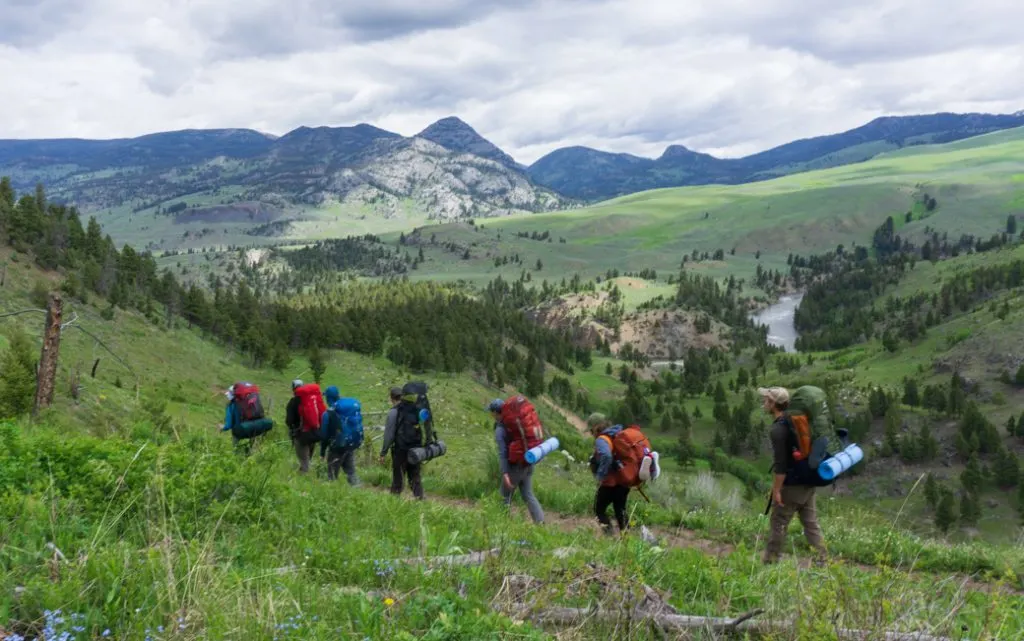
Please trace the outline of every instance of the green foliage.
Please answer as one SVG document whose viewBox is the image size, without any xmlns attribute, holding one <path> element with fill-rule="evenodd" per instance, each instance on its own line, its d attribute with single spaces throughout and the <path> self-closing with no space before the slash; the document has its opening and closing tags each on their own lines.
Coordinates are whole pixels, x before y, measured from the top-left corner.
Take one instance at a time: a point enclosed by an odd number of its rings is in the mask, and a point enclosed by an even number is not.
<svg viewBox="0 0 1024 641">
<path fill-rule="evenodd" d="M 36 385 L 34 350 L 30 340 L 26 334 L 17 328 L 8 333 L 8 347 L 0 357 L 0 418 L 11 418 L 27 414 L 33 409 Z"/>
<path fill-rule="evenodd" d="M 940 488 L 933 473 L 929 472 L 926 476 L 924 491 L 926 501 L 930 507 L 934 510 L 937 506 L 940 499 Z"/>
<path fill-rule="evenodd" d="M 326 365 L 323 354 L 318 345 L 314 345 L 310 350 L 308 359 L 310 370 L 313 376 L 314 381 L 319 385 L 322 381 L 323 375 L 326 370 Z"/>
<path fill-rule="evenodd" d="M 956 522 L 957 516 L 954 496 L 951 490 L 944 488 L 941 492 L 941 497 L 939 501 L 935 516 L 935 523 L 937 528 L 944 533 L 948 532 L 952 525 Z"/>
<path fill-rule="evenodd" d="M 961 495 L 960 512 L 959 517 L 962 524 L 966 526 L 975 526 L 981 518 L 981 508 L 980 503 L 976 494 L 970 491 L 964 491 Z"/>
<path fill-rule="evenodd" d="M 972 454 L 964 470 L 961 474 L 961 482 L 966 491 L 970 493 L 977 493 L 981 491 L 984 483 L 984 478 L 979 460 L 977 454 Z"/>
</svg>

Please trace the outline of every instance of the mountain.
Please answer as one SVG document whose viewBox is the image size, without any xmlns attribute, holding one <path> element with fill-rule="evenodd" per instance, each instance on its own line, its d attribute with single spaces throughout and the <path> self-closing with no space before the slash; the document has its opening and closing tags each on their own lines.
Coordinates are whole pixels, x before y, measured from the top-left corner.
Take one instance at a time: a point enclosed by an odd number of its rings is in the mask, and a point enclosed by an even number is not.
<svg viewBox="0 0 1024 641">
<path fill-rule="evenodd" d="M 466 153 L 496 161 L 512 169 L 521 170 L 522 168 L 514 159 L 492 143 L 481 136 L 470 126 L 459 118 L 453 116 L 439 120 L 422 131 L 416 136 L 433 142 L 451 151 Z"/>
<path fill-rule="evenodd" d="M 582 147 L 572 147 L 555 150 L 529 166 L 527 172 L 536 183 L 549 187 L 568 197 L 594 201 L 650 189 L 716 183 L 733 184 L 755 181 L 788 174 L 864 161 L 884 152 L 914 145 L 950 142 L 994 131 L 1024 126 L 1024 111 L 1009 115 L 939 113 L 928 115 L 878 118 L 860 127 L 841 133 L 794 141 L 769 150 L 738 159 L 722 159 L 692 151 L 678 145 L 671 145 L 657 160 L 625 154 L 615 154 Z"/>
<path fill-rule="evenodd" d="M 125 208 L 132 212 L 155 211 L 180 199 L 189 203 L 189 220 L 215 222 L 219 216 L 190 209 L 241 204 L 244 211 L 255 211 L 269 205 L 276 210 L 309 208 L 336 203 L 389 218 L 401 209 L 437 219 L 498 215 L 515 211 L 539 211 L 563 208 L 567 201 L 546 189 L 537 187 L 514 160 L 457 118 L 444 118 L 411 139 L 364 123 L 349 127 L 300 127 L 278 138 L 250 130 L 192 130 L 160 133 L 129 139 L 105 140 L 0 140 L 0 175 L 10 175 L 16 189 L 28 191 L 38 182 L 46 182 L 54 199 L 75 204 L 87 212 Z"/>
</svg>

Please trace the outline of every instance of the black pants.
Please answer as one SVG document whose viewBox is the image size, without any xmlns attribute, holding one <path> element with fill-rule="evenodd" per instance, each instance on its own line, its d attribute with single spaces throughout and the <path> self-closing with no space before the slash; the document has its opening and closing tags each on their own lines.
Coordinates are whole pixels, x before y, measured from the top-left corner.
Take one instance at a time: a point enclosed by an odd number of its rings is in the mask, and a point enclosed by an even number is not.
<svg viewBox="0 0 1024 641">
<path fill-rule="evenodd" d="M 392 478 L 391 493 L 396 495 L 401 494 L 403 487 L 403 477 L 408 477 L 408 481 L 413 494 L 418 499 L 424 499 L 424 493 L 421 481 L 421 464 L 408 464 L 408 452 L 403 450 L 392 449 Z"/>
<path fill-rule="evenodd" d="M 611 522 L 607 515 L 607 509 L 609 505 L 613 506 L 617 523 L 620 531 L 625 531 L 628 525 L 626 513 L 627 498 L 630 490 L 629 486 L 600 486 L 595 497 L 595 512 L 599 522 L 609 531 L 611 527 Z"/>
</svg>

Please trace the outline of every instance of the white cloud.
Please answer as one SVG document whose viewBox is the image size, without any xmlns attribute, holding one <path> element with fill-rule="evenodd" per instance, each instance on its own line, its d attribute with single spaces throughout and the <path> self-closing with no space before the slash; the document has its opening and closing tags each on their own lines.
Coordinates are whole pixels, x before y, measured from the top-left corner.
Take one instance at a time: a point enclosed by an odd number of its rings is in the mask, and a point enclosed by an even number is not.
<svg viewBox="0 0 1024 641">
<path fill-rule="evenodd" d="M 1015 0 L 980 0 L 972 5 L 932 0 L 869 0 L 822 3 L 805 0 L 535 0 L 514 3 L 483 0 L 297 0 L 196 0 L 187 4 L 170 0 L 12 0 L 0 33 L 0 72 L 9 98 L 0 102 L 0 137 L 118 137 L 186 127 L 251 127 L 279 135 L 299 125 L 372 123 L 410 136 L 441 116 L 458 115 L 524 163 L 560 146 L 577 144 L 653 156 L 673 142 L 716 154 L 743 155 L 794 139 L 852 128 L 878 115 L 943 111 L 1015 111 L 1024 107 L 1024 43 L 1015 31 L 1024 18 L 1024 6 Z"/>
</svg>

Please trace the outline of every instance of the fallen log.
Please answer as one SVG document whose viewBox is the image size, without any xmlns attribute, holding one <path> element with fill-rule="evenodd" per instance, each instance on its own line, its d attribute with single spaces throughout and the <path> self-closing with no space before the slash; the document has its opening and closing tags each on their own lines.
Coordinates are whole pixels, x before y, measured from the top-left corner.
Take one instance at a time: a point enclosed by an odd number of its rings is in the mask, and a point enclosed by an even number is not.
<svg viewBox="0 0 1024 641">
<path fill-rule="evenodd" d="M 756 635 L 776 634 L 793 626 L 793 622 L 786 620 L 752 620 L 764 610 L 755 610 L 734 619 L 727 618 L 671 614 L 645 614 L 638 612 L 633 613 L 579 608 L 555 607 L 534 612 L 530 617 L 537 623 L 564 626 L 576 626 L 588 620 L 612 623 L 628 618 L 638 622 L 650 622 L 663 630 L 681 633 L 703 631 L 728 634 L 741 632 Z M 838 640 L 861 641 L 868 639 L 878 639 L 884 641 L 954 641 L 948 637 L 936 636 L 922 632 L 901 632 L 887 631 L 879 633 L 850 629 L 836 629 Z"/>
</svg>

